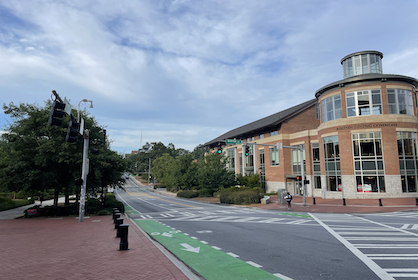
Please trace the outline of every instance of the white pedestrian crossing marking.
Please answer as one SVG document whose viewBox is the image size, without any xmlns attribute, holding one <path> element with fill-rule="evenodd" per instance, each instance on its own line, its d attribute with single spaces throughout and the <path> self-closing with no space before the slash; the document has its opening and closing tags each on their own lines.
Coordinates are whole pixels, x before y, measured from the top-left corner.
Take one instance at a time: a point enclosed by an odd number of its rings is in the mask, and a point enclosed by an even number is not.
<svg viewBox="0 0 418 280">
<path fill-rule="evenodd" d="M 330 215 L 321 214 L 310 215 L 339 240 L 378 275 L 381 279 L 408 278 L 418 278 L 418 270 L 415 263 L 418 259 L 418 254 L 413 254 L 418 248 L 418 234 L 408 230 L 414 229 L 415 225 L 405 224 L 400 227 L 398 223 L 396 227 L 380 223 L 360 217 L 339 215 L 338 219 L 328 220 Z M 383 267 L 392 264 L 386 261 L 391 261 L 402 262 L 402 268 Z M 363 227 L 359 227 L 359 221 L 369 223 Z M 319 219 L 324 216 L 324 219 Z M 362 243 L 360 241 L 367 241 Z"/>
</svg>

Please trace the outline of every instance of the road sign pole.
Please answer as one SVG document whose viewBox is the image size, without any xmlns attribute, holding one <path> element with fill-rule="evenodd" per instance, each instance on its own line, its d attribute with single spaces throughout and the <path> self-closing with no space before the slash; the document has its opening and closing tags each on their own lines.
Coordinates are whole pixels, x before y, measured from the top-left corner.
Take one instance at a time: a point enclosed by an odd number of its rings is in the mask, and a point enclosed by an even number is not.
<svg viewBox="0 0 418 280">
<path fill-rule="evenodd" d="M 89 132 L 87 129 L 84 134 L 83 158 L 82 169 L 82 178 L 83 182 L 81 188 L 80 195 L 79 216 L 79 222 L 83 222 L 84 220 L 85 206 L 86 186 L 87 177 L 88 171 L 88 154 L 89 136 Z"/>
</svg>

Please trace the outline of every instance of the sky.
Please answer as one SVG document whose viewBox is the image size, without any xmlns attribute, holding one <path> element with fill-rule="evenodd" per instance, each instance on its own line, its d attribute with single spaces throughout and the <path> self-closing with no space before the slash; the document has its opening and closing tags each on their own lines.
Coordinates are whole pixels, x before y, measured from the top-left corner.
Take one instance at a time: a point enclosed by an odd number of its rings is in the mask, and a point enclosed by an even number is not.
<svg viewBox="0 0 418 280">
<path fill-rule="evenodd" d="M 311 1 L 305 0 L 147 0 L 92 1 L 79 0 L 0 0 L 0 95 L 2 104 L 21 103 L 44 105 L 51 97 L 52 90 L 56 90 L 62 98 L 66 97 L 76 109 L 82 99 L 92 100 L 94 108 L 89 108 L 89 103 L 82 102 L 80 109 L 85 110 L 106 128 L 112 150 L 125 154 L 139 149 L 147 142 L 173 143 L 176 147 L 192 151 L 197 146 L 209 141 L 230 130 L 268 116 L 314 98 L 317 90 L 330 83 L 343 79 L 343 73 L 340 61 L 344 56 L 358 51 L 375 50 L 383 53 L 383 73 L 398 74 L 418 78 L 418 27 L 418 0 L 368 0 Z M 12 121 L 0 110 L 0 132 Z"/>
</svg>

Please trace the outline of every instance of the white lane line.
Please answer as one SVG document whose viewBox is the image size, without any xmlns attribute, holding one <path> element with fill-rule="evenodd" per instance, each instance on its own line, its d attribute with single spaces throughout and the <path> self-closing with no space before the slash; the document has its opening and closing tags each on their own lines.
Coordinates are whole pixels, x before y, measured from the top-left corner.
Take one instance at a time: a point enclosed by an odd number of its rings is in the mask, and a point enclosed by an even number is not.
<svg viewBox="0 0 418 280">
<path fill-rule="evenodd" d="M 399 231 L 403 232 L 409 235 L 417 236 L 418 238 L 418 234 L 414 233 L 401 229 L 386 225 L 381 223 L 375 222 L 371 220 L 366 219 L 361 217 L 357 217 L 357 218 L 362 220 L 364 221 L 368 221 L 368 222 L 388 228 Z"/>
<path fill-rule="evenodd" d="M 353 246 L 353 245 L 338 234 L 332 229 L 320 220 L 314 215 L 311 213 L 307 213 L 314 219 L 332 235 L 338 240 L 366 265 L 379 277 L 383 280 L 393 280 L 395 279 L 391 276 L 373 261 L 369 258 L 364 255 L 360 250 Z"/>
<path fill-rule="evenodd" d="M 259 223 L 271 223 L 279 221 L 286 220 L 286 218 L 270 218 L 272 219 L 268 219 L 257 222 Z"/>
<path fill-rule="evenodd" d="M 199 241 L 202 243 L 207 245 L 208 243 L 209 242 L 203 241 Z"/>
<path fill-rule="evenodd" d="M 418 268 L 387 268 L 389 269 L 384 269 L 388 272 L 418 272 Z"/>
<path fill-rule="evenodd" d="M 414 224 L 412 227 L 412 229 L 418 229 L 418 224 Z"/>
<path fill-rule="evenodd" d="M 217 250 L 221 250 L 222 249 L 216 246 L 210 246 L 213 248 Z"/>
<path fill-rule="evenodd" d="M 391 275 L 396 278 L 418 278 L 418 273 L 415 274 L 411 273 L 392 273 L 389 275 Z"/>
<path fill-rule="evenodd" d="M 405 229 L 409 227 L 410 224 L 404 224 L 401 228 L 401 229 Z"/>
<path fill-rule="evenodd" d="M 262 266 L 256 263 L 251 261 L 249 261 L 245 262 L 255 267 L 259 268 L 263 267 Z"/>
<path fill-rule="evenodd" d="M 191 238 L 197 240 L 199 238 L 191 236 Z"/>
<path fill-rule="evenodd" d="M 410 242 L 414 242 L 418 241 L 418 238 L 408 237 L 373 237 L 372 239 L 375 241 L 401 241 Z M 369 240 L 372 238 L 370 237 L 347 237 L 344 239 L 349 240 Z"/>
<path fill-rule="evenodd" d="M 405 235 L 404 233 L 396 232 L 348 232 L 336 231 L 338 234 L 343 235 L 362 235 L 383 236 L 387 235 L 388 236 L 395 236 L 395 235 L 399 236 L 399 235 L 403 236 Z"/>
<path fill-rule="evenodd" d="M 251 220 L 260 219 L 259 217 L 249 217 L 240 219 L 238 219 L 231 222 L 246 222 Z"/>
<path fill-rule="evenodd" d="M 310 220 L 294 220 L 296 221 L 291 221 L 285 224 L 301 224 L 306 223 L 312 221 Z"/>
<path fill-rule="evenodd" d="M 236 258 L 239 258 L 239 256 L 233 253 L 229 252 L 230 253 L 226 253 L 229 255 Z"/>
<path fill-rule="evenodd" d="M 295 279 L 286 276 L 279 273 L 277 273 L 273 274 L 273 275 L 282 279 L 283 280 L 293 280 Z"/>
</svg>

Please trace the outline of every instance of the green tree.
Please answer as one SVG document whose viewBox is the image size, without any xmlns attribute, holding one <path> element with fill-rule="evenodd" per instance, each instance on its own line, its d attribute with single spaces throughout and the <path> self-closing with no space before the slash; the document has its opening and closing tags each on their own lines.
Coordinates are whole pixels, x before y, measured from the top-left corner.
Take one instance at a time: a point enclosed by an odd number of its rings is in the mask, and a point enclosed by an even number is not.
<svg viewBox="0 0 418 280">
<path fill-rule="evenodd" d="M 166 153 L 158 158 L 153 162 L 152 168 L 154 177 L 169 190 L 173 189 L 177 190 L 178 186 L 178 181 L 176 177 L 177 162 L 175 158 L 170 155 L 171 154 Z"/>
<path fill-rule="evenodd" d="M 3 104 L 4 113 L 10 116 L 13 122 L 7 126 L 0 139 L 0 175 L 0 188 L 12 191 L 18 191 L 23 190 L 29 193 L 51 189 L 55 189 L 55 205 L 57 204 L 59 192 L 64 192 L 68 199 L 68 195 L 76 192 L 74 178 L 80 178 L 82 158 L 82 141 L 70 143 L 64 141 L 69 120 L 68 116 L 64 118 L 61 126 L 48 126 L 48 120 L 52 102 L 47 102 L 44 107 L 28 104 L 21 104 L 17 106 L 12 103 L 8 105 Z M 124 168 L 122 158 L 116 159 L 103 138 L 103 128 L 99 126 L 94 119 L 84 114 L 85 126 L 90 128 L 90 139 L 102 139 L 102 144 L 98 150 L 104 154 L 96 159 L 93 155 L 89 156 L 91 164 L 89 178 L 96 174 L 109 173 L 101 177 L 101 181 L 88 179 L 87 186 L 90 190 L 96 190 L 100 186 L 120 184 L 122 172 Z M 111 158 L 117 162 L 115 169 L 105 169 L 106 164 L 95 164 L 99 162 L 111 162 Z"/>
<path fill-rule="evenodd" d="M 213 153 L 208 153 L 205 158 L 205 161 L 200 161 L 199 164 L 198 177 L 198 181 L 201 187 L 207 189 L 213 193 L 217 191 L 221 187 L 228 188 L 232 186 L 236 185 L 235 173 L 227 170 L 225 164 L 223 156 L 221 154 Z"/>
</svg>

